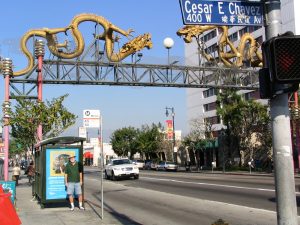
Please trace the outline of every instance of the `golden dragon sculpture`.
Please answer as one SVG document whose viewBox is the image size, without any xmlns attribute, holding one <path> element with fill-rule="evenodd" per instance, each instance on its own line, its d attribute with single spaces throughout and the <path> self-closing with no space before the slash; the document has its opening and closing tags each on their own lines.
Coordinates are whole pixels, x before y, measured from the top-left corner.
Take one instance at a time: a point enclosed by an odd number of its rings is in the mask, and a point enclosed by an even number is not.
<svg viewBox="0 0 300 225">
<path fill-rule="evenodd" d="M 96 38 L 100 39 L 105 41 L 106 53 L 109 60 L 113 62 L 117 62 L 122 60 L 128 56 L 144 48 L 152 48 L 151 34 L 147 33 L 134 38 L 122 46 L 118 53 L 114 53 L 114 42 L 118 41 L 120 37 L 117 34 L 115 38 L 113 34 L 115 32 L 129 38 L 134 30 L 130 29 L 126 31 L 114 25 L 103 17 L 93 14 L 79 14 L 73 18 L 69 26 L 62 28 L 56 28 L 50 29 L 48 28 L 36 29 L 28 31 L 22 38 L 20 42 L 22 52 L 24 53 L 28 60 L 27 67 L 19 71 L 14 72 L 12 76 L 18 76 L 23 75 L 31 71 L 34 66 L 34 58 L 30 51 L 28 50 L 27 45 L 28 40 L 33 37 L 40 37 L 45 38 L 50 52 L 54 55 L 61 58 L 68 59 L 72 59 L 77 57 L 81 55 L 85 48 L 85 44 L 84 39 L 78 27 L 81 23 L 86 21 L 93 22 L 97 23 L 103 27 L 103 33 Z M 67 42 L 62 43 L 58 43 L 57 38 L 57 34 L 62 33 L 66 33 L 69 29 L 74 39 L 75 45 L 75 49 L 71 51 L 67 51 Z"/>
<path fill-rule="evenodd" d="M 258 51 L 260 45 L 256 41 L 251 35 L 250 33 L 245 33 L 241 38 L 238 47 L 236 48 L 233 43 L 229 40 L 228 35 L 228 26 L 204 25 L 187 25 L 177 31 L 177 35 L 182 37 L 186 43 L 191 43 L 193 38 L 199 39 L 199 36 L 205 32 L 214 29 L 219 28 L 223 31 L 219 39 L 218 48 L 218 52 L 219 58 L 225 66 L 232 67 L 239 67 L 243 66 L 244 60 L 249 60 L 252 67 L 262 66 L 262 53 Z M 202 52 L 207 61 L 212 61 L 216 60 L 212 56 L 205 52 Z M 247 55 L 246 48 L 248 42 L 249 44 L 249 51 Z M 227 50 L 227 45 L 230 50 Z"/>
</svg>

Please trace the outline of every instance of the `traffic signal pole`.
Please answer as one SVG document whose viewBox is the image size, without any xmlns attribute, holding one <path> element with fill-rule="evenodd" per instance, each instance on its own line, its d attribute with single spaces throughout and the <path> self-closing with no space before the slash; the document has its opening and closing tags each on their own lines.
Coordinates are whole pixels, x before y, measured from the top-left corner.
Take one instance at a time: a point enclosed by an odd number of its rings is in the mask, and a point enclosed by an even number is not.
<svg viewBox="0 0 300 225">
<path fill-rule="evenodd" d="M 278 94 L 273 98 L 270 99 L 273 146 L 273 151 L 275 175 L 276 202 L 277 204 L 277 225 L 297 225 L 297 213 L 294 176 L 293 165 L 291 136 L 290 125 L 290 117 L 288 105 L 288 93 L 281 93 L 283 94 Z M 281 33 L 281 13 L 280 0 L 264 0 L 265 14 L 265 24 L 266 40 L 276 36 Z M 278 88 L 280 91 L 280 86 Z M 279 85 L 283 84 L 275 84 Z"/>
</svg>

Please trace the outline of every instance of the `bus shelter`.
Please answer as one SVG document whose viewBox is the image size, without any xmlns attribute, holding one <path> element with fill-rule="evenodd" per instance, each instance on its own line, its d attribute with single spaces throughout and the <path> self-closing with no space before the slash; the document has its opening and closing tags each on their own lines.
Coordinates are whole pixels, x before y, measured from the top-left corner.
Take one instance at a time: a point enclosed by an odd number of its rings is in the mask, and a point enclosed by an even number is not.
<svg viewBox="0 0 300 225">
<path fill-rule="evenodd" d="M 64 137 L 57 137 L 44 140 L 38 143 L 35 148 L 35 181 L 33 185 L 33 196 L 35 196 L 39 202 L 42 208 L 44 208 L 46 204 L 51 203 L 66 202 L 67 198 L 67 194 L 65 185 L 64 180 L 64 176 L 65 168 L 70 156 L 75 156 L 77 161 L 82 163 L 83 159 L 83 143 L 86 139 L 81 137 L 66 136 Z"/>
</svg>

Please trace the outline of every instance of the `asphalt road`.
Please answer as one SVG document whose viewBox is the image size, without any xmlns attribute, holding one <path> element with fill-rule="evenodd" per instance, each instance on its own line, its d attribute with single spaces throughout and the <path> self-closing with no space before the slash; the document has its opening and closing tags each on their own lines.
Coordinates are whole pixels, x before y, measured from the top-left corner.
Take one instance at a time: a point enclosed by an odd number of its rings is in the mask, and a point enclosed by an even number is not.
<svg viewBox="0 0 300 225">
<path fill-rule="evenodd" d="M 227 175 L 221 174 L 199 173 L 186 173 L 146 171 L 140 171 L 140 180 L 120 180 L 115 182 L 104 180 L 104 201 L 105 209 L 114 213 L 128 224 L 211 224 L 220 217 L 231 224 L 276 224 L 276 207 L 274 185 L 274 178 L 269 176 Z M 100 172 L 94 168 L 86 169 L 85 176 L 85 188 L 86 198 L 92 201 L 96 204 L 100 204 Z M 299 190 L 300 184 L 300 179 L 296 179 L 296 190 Z M 300 197 L 300 193 L 297 192 L 297 198 Z M 298 203 L 298 215 L 300 213 Z"/>
</svg>

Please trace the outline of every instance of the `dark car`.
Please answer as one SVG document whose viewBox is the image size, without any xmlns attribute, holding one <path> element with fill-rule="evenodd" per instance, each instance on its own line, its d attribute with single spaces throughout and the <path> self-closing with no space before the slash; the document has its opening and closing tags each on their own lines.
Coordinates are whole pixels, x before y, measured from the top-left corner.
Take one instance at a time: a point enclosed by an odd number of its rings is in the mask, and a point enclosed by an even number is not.
<svg viewBox="0 0 300 225">
<path fill-rule="evenodd" d="M 146 170 L 150 170 L 151 168 L 151 166 L 152 160 L 145 160 L 144 169 Z"/>
<path fill-rule="evenodd" d="M 28 166 L 28 161 L 26 160 L 22 160 L 20 164 L 20 168 L 23 170 L 26 170 Z"/>
</svg>

